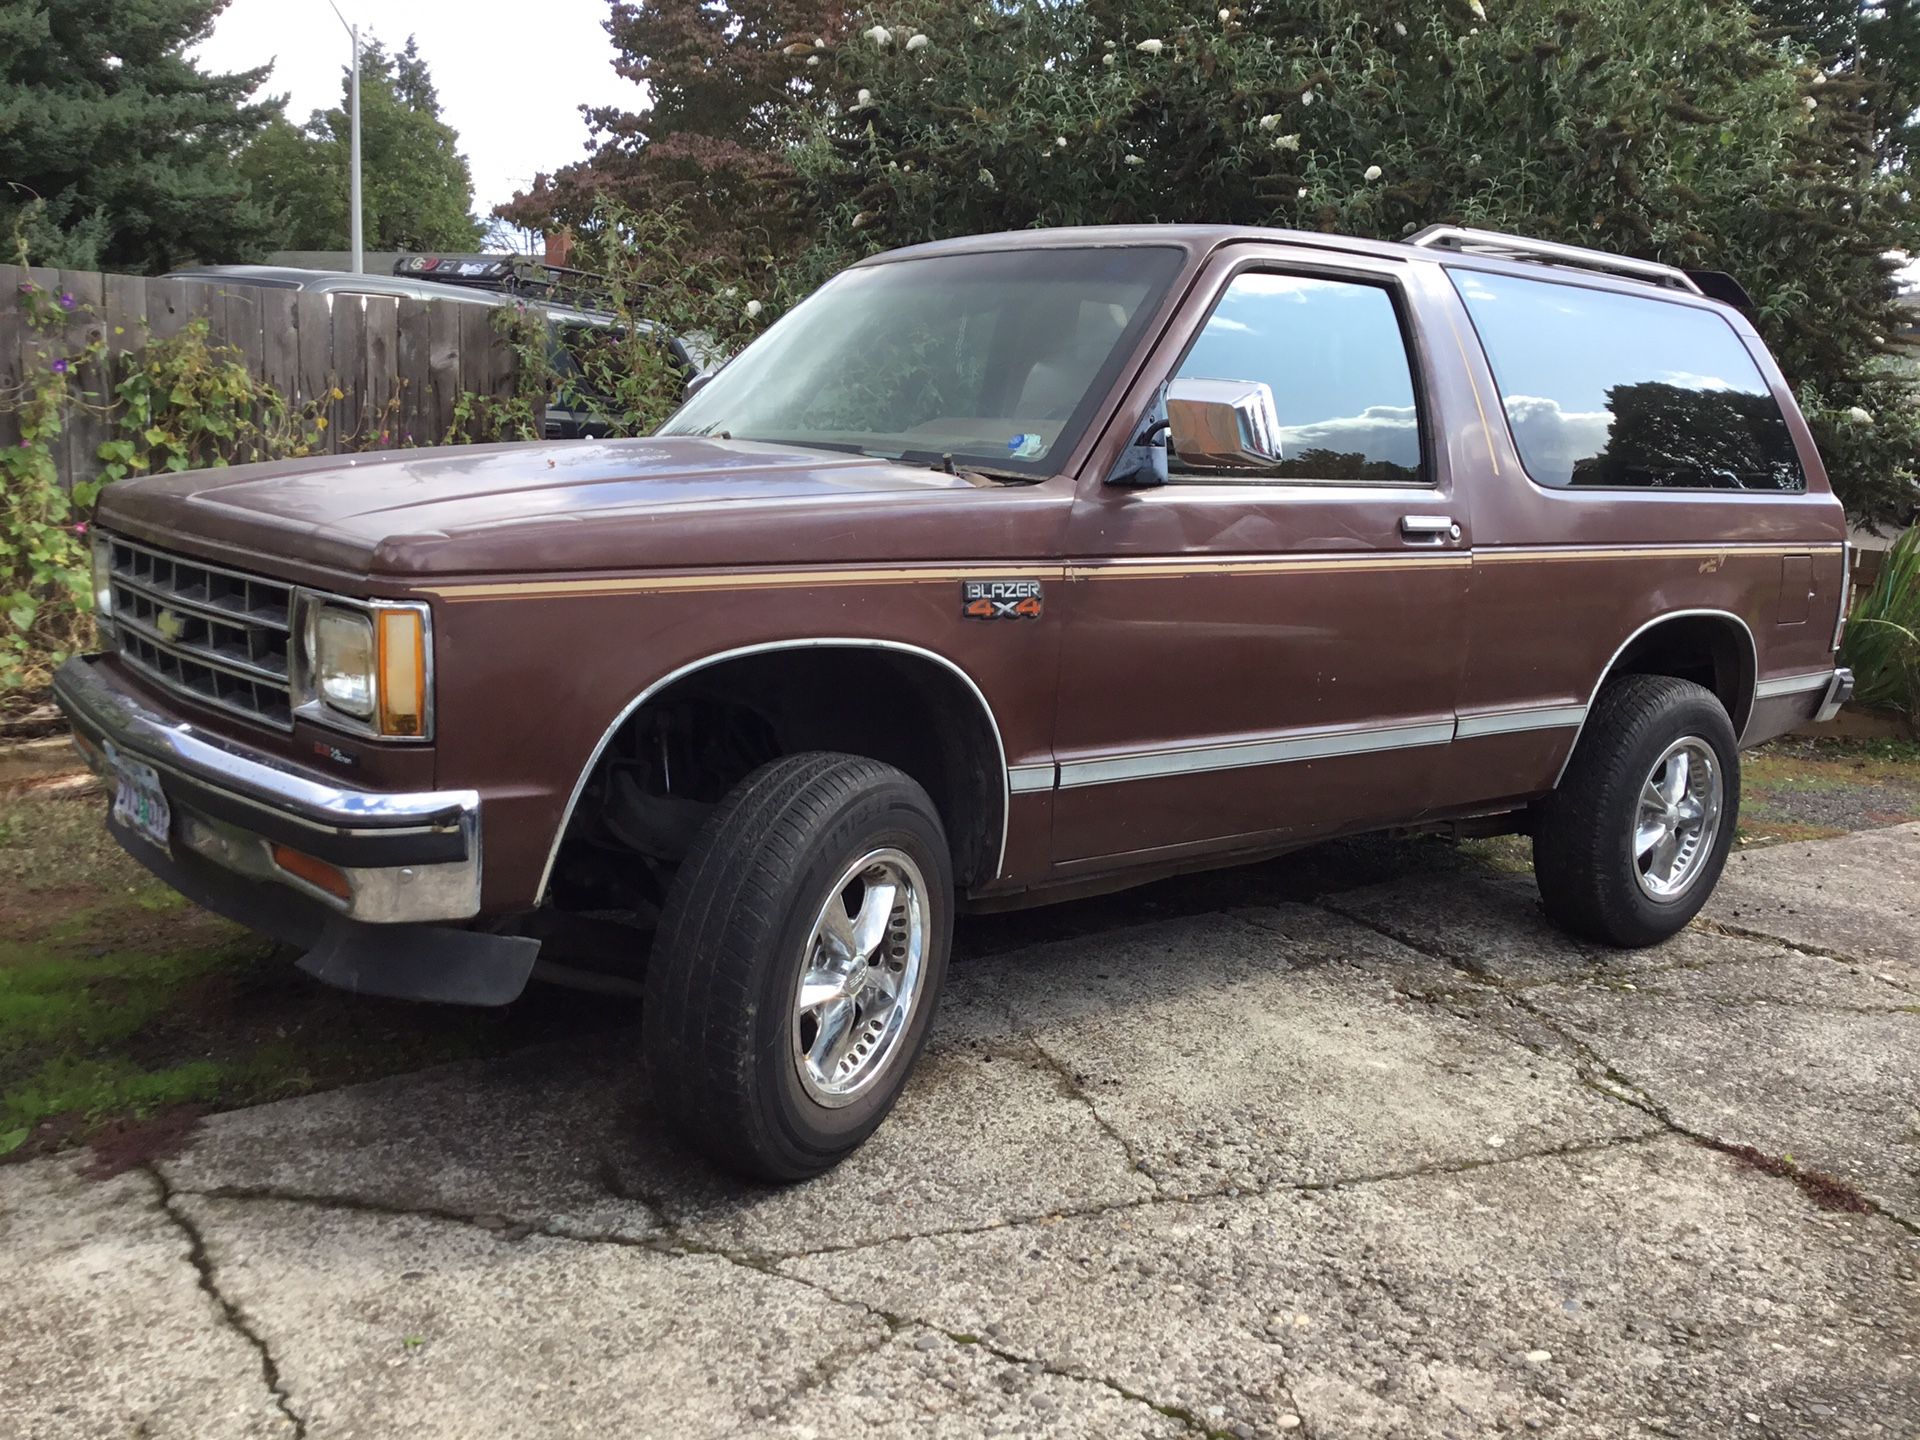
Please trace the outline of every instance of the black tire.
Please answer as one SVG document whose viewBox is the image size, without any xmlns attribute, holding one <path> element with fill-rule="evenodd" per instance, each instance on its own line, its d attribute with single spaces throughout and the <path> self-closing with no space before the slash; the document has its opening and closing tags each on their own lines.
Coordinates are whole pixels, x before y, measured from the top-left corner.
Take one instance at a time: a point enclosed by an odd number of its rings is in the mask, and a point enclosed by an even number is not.
<svg viewBox="0 0 1920 1440">
<path fill-rule="evenodd" d="M 1600 691 L 1559 787 L 1537 807 L 1534 823 L 1534 868 L 1545 909 L 1552 922 L 1576 936 L 1630 949 L 1655 945 L 1683 929 L 1706 903 L 1718 881 L 1736 829 L 1740 791 L 1739 751 L 1731 721 L 1716 695 L 1696 684 L 1669 676 L 1629 675 L 1608 682 Z M 1641 789 L 1669 746 L 1688 736 L 1705 742 L 1718 762 L 1722 794 L 1718 828 L 1684 888 L 1669 898 L 1656 898 L 1642 886 L 1631 832 L 1638 819 Z"/>
<path fill-rule="evenodd" d="M 718 805 L 674 879 L 648 968 L 642 1030 L 654 1095 L 663 1115 L 689 1143 L 726 1169 L 755 1180 L 794 1181 L 825 1172 L 864 1142 L 886 1117 L 924 1045 L 946 974 L 954 909 L 951 857 L 938 812 L 921 786 L 892 766 L 850 755 L 815 752 L 778 759 L 748 777 Z M 914 1004 L 869 1087 L 836 1108 L 820 1102 L 803 1084 L 796 1055 L 794 1006 L 817 915 L 838 879 L 861 858 L 885 847 L 909 856 L 926 882 L 928 916 Z"/>
</svg>

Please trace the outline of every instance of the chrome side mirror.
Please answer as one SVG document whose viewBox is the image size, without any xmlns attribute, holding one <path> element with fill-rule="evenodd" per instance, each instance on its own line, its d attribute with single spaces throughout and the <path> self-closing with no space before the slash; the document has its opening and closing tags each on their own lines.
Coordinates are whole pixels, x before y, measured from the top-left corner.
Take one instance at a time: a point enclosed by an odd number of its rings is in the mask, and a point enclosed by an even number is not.
<svg viewBox="0 0 1920 1440">
<path fill-rule="evenodd" d="M 1174 380 L 1168 389 L 1166 401 L 1173 459 L 1178 469 L 1207 470 L 1270 469 L 1282 461 L 1280 427 L 1271 388 L 1264 382 L 1198 378 Z"/>
</svg>

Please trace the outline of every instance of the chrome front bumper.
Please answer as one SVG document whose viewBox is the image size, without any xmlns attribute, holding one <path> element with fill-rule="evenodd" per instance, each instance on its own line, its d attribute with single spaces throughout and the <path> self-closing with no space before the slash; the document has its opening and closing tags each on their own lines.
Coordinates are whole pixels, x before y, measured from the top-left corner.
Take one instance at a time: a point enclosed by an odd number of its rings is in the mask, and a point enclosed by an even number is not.
<svg viewBox="0 0 1920 1440">
<path fill-rule="evenodd" d="M 466 920 L 479 914 L 482 876 L 479 795 L 472 789 L 402 794 L 341 789 L 163 714 L 114 683 L 95 656 L 66 661 L 54 678 L 54 697 L 71 722 L 83 754 L 96 771 L 108 770 L 116 753 L 123 753 L 157 770 L 176 819 L 173 840 L 177 846 L 244 880 L 283 886 L 347 919 L 381 925 Z M 344 899 L 280 867 L 273 856 L 278 844 L 333 866 L 344 878 L 348 894 Z M 114 830 L 129 850 L 159 872 L 160 851 L 118 826 Z"/>
</svg>

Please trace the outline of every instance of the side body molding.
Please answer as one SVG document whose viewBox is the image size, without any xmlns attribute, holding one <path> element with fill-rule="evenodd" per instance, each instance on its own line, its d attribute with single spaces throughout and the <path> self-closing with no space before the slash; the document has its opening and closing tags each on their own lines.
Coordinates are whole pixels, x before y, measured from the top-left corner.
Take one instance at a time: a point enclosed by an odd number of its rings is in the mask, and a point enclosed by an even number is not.
<svg viewBox="0 0 1920 1440">
<path fill-rule="evenodd" d="M 1011 786 L 1003 737 L 993 710 L 976 681 L 958 663 L 934 651 L 903 642 L 857 637 L 822 637 L 760 643 L 715 653 L 681 666 L 652 682 L 622 709 L 607 726 L 576 779 L 552 841 L 534 898 L 536 906 L 544 902 L 561 846 L 585 786 L 610 742 L 627 720 L 654 697 L 689 675 L 731 660 L 780 651 L 832 649 L 874 649 L 900 653 L 937 663 L 964 684 L 979 706 L 994 741 L 1002 784 L 1001 836 L 993 870 L 996 875 L 1004 863 L 1010 817 Z"/>
</svg>

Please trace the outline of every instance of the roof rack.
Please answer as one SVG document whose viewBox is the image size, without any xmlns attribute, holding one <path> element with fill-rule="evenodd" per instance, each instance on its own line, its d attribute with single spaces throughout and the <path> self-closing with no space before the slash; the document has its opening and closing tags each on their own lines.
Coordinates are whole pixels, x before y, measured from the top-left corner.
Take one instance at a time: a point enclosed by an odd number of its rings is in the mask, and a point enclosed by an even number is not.
<svg viewBox="0 0 1920 1440">
<path fill-rule="evenodd" d="M 1620 275 L 1695 294 L 1702 293 L 1695 281 L 1683 270 L 1657 262 L 1615 255 L 1597 250 L 1460 226 L 1432 225 L 1409 238 L 1409 245 L 1510 259 L 1536 261 Z"/>
</svg>

